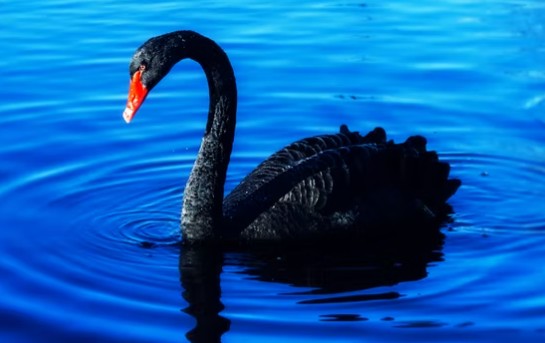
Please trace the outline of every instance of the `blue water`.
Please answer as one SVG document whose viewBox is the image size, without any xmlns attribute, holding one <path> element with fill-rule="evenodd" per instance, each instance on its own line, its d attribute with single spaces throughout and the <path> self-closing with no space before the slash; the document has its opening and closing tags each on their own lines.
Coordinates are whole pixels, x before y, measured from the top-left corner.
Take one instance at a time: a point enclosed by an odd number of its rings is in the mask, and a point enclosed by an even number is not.
<svg viewBox="0 0 545 343">
<path fill-rule="evenodd" d="M 144 2 L 114 1 L 2 1 L 0 29 L 0 131 L 0 342 L 179 342 L 188 341 L 261 342 L 398 342 L 403 341 L 542 342 L 545 338 L 545 200 L 545 6 L 541 0 L 474 1 L 460 0 L 407 2 L 403 1 L 274 1 L 269 6 L 259 1 Z M 156 87 L 130 126 L 121 118 L 128 87 L 128 62 L 135 49 L 151 36 L 181 29 L 193 29 L 214 39 L 228 52 L 238 77 L 239 103 L 237 134 L 226 187 L 227 192 L 258 163 L 283 145 L 305 136 L 336 131 L 341 122 L 363 132 L 382 125 L 395 141 L 417 133 L 427 136 L 430 147 L 452 164 L 452 176 L 463 179 L 463 185 L 450 202 L 454 209 L 453 222 L 442 227 L 446 238 L 429 246 L 305 251 L 282 250 L 206 251 L 181 247 L 178 225 L 182 192 L 203 131 L 208 98 L 204 76 L 197 64 L 184 60 Z"/>
</svg>

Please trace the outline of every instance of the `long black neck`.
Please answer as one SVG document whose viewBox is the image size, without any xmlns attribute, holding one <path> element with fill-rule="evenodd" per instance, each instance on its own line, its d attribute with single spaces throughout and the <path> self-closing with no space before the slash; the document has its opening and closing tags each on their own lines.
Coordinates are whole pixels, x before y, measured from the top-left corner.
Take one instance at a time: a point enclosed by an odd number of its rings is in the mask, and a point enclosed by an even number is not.
<svg viewBox="0 0 545 343">
<path fill-rule="evenodd" d="M 189 31 L 181 31 L 173 34 L 183 47 L 182 58 L 186 57 L 194 60 L 200 64 L 205 72 L 208 83 L 210 97 L 208 119 L 199 152 L 185 188 L 181 222 L 184 241 L 198 241 L 214 239 L 217 235 L 217 228 L 221 225 L 222 217 L 222 206 L 225 180 L 234 138 L 236 119 L 237 97 L 236 83 L 232 67 L 225 52 L 213 41 L 196 33 Z"/>
</svg>

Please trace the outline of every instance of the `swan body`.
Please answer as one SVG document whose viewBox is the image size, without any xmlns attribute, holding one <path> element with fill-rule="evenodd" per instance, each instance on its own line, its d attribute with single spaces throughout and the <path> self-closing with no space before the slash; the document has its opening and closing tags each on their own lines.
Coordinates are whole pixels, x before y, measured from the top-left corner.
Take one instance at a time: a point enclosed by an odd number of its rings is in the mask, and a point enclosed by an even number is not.
<svg viewBox="0 0 545 343">
<path fill-rule="evenodd" d="M 439 161 L 436 152 L 426 150 L 426 140 L 420 136 L 414 136 L 399 144 L 387 140 L 385 130 L 378 128 L 363 136 L 342 124 L 338 133 L 307 138 L 291 144 L 272 155 L 247 176 L 231 193 L 224 198 L 224 185 L 234 138 L 236 120 L 237 94 L 235 76 L 227 55 L 215 42 L 193 31 L 177 31 L 149 39 L 137 50 L 130 63 L 129 70 L 131 80 L 127 105 L 122 117 L 129 123 L 150 91 L 170 70 L 178 61 L 187 58 L 197 61 L 202 67 L 208 81 L 210 100 L 207 124 L 199 151 L 184 192 L 181 221 L 183 242 L 216 241 L 259 241 L 298 240 L 349 235 L 389 234 L 404 230 L 425 231 L 427 224 L 444 220 L 450 209 L 446 202 L 462 183 L 457 179 L 449 179 L 450 164 Z"/>
</svg>

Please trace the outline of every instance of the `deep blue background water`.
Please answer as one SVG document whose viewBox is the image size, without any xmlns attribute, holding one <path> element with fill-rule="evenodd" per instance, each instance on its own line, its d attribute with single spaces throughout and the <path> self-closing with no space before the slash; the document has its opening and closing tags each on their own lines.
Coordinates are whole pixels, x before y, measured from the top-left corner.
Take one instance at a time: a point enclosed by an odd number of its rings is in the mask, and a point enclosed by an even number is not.
<svg viewBox="0 0 545 343">
<path fill-rule="evenodd" d="M 268 6 L 259 1 L 154 2 L 51 0 L 1 3 L 0 116 L 0 340 L 8 342 L 83 341 L 118 342 L 181 342 L 192 329 L 218 336 L 223 331 L 224 342 L 282 342 L 443 341 L 543 341 L 545 337 L 545 253 L 545 25 L 545 7 L 541 0 L 515 1 L 388 1 L 277 1 Z M 416 133 L 428 136 L 429 146 L 452 164 L 452 175 L 463 180 L 463 186 L 450 202 L 455 209 L 454 222 L 443 227 L 445 242 L 431 247 L 412 261 L 388 252 L 377 260 L 373 254 L 327 251 L 300 254 L 292 251 L 214 253 L 180 249 L 178 227 L 181 195 L 203 131 L 207 101 L 206 81 L 197 64 L 182 61 L 151 95 L 131 125 L 125 125 L 121 117 L 126 100 L 129 60 L 136 47 L 152 36 L 180 29 L 194 29 L 216 40 L 228 53 L 236 70 L 240 100 L 236 141 L 226 187 L 227 192 L 264 158 L 287 143 L 305 136 L 336 131 L 341 122 L 363 132 L 382 125 L 396 141 Z"/>
</svg>

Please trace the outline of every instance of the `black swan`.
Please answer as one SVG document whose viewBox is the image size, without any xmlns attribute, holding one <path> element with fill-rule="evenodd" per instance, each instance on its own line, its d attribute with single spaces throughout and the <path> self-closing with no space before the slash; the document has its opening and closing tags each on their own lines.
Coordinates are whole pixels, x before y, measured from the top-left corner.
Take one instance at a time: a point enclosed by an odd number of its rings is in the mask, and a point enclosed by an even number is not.
<svg viewBox="0 0 545 343">
<path fill-rule="evenodd" d="M 457 179 L 449 179 L 450 164 L 439 161 L 436 152 L 426 150 L 426 139 L 416 135 L 399 144 L 387 140 L 384 129 L 378 128 L 363 136 L 341 124 L 339 133 L 306 138 L 291 144 L 272 155 L 247 176 L 229 195 L 224 198 L 224 185 L 235 133 L 237 101 L 237 90 L 233 69 L 225 52 L 212 40 L 192 31 L 178 31 L 151 38 L 137 49 L 130 63 L 130 86 L 127 105 L 123 115 L 126 122 L 130 122 L 148 94 L 179 60 L 191 58 L 202 66 L 208 82 L 210 103 L 207 123 L 198 154 L 185 189 L 181 217 L 183 242 L 216 241 L 272 241 L 300 240 L 381 233 L 387 234 L 405 231 L 410 236 L 427 227 L 426 223 L 443 221 L 451 210 L 445 201 L 455 193 L 461 182 Z"/>
</svg>

